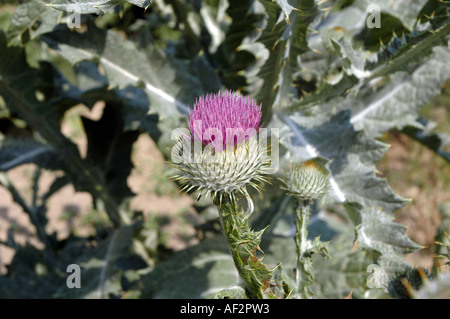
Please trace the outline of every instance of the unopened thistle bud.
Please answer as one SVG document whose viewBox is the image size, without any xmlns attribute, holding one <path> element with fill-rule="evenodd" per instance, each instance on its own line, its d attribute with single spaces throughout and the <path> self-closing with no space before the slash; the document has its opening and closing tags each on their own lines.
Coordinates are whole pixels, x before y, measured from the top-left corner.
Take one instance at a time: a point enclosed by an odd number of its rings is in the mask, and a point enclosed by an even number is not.
<svg viewBox="0 0 450 319">
<path fill-rule="evenodd" d="M 258 188 L 257 182 L 265 181 L 263 176 L 269 163 L 269 157 L 266 143 L 258 138 L 257 134 L 260 127 L 261 111 L 261 105 L 257 105 L 253 100 L 236 93 L 225 91 L 198 98 L 190 115 L 189 120 L 190 134 L 183 134 L 172 150 L 172 156 L 173 166 L 178 169 L 178 174 L 174 178 L 179 180 L 184 185 L 183 189 L 188 191 L 194 189 L 202 195 L 222 198 L 224 194 L 240 193 L 246 195 L 246 184 Z"/>
<path fill-rule="evenodd" d="M 285 175 L 285 178 L 280 180 L 286 185 L 282 188 L 288 191 L 293 196 L 303 200 L 311 200 L 319 198 L 329 190 L 329 172 L 320 164 L 315 160 L 308 160 L 308 161 L 293 165 L 289 168 Z"/>
</svg>

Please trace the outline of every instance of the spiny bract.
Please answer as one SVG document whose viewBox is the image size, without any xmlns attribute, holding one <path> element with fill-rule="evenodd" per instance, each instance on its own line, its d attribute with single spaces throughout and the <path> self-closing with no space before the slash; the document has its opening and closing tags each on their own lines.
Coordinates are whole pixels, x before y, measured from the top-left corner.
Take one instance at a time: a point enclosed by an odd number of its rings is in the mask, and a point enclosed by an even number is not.
<svg viewBox="0 0 450 319">
<path fill-rule="evenodd" d="M 319 198 L 329 190 L 329 172 L 320 164 L 314 160 L 310 160 L 292 165 L 285 174 L 285 178 L 280 180 L 286 185 L 282 188 L 288 191 L 293 196 L 303 200 L 311 200 Z"/>
</svg>

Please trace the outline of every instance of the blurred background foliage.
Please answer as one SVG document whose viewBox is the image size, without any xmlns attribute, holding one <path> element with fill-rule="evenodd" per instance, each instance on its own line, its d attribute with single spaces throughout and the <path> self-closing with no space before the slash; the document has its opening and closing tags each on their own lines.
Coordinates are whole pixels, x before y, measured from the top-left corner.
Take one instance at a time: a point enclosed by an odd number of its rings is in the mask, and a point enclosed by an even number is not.
<svg viewBox="0 0 450 319">
<path fill-rule="evenodd" d="M 318 156 L 326 161 L 335 183 L 331 194 L 315 205 L 308 236 L 330 242 L 331 260 L 315 259 L 315 296 L 321 298 L 399 298 L 448 296 L 448 269 L 450 210 L 450 56 L 448 45 L 450 31 L 449 2 L 441 0 L 388 1 L 314 0 L 192 0 L 72 1 L 64 0 L 0 1 L 0 298 L 210 298 L 239 280 L 217 220 L 217 211 L 206 201 L 195 202 L 190 196 L 178 193 L 178 186 L 168 178 L 172 130 L 185 126 L 188 109 L 199 95 L 227 88 L 251 96 L 263 105 L 264 126 L 279 129 L 281 170 L 291 162 Z M 252 222 L 256 230 L 269 226 L 261 243 L 269 266 L 281 261 L 288 272 L 294 267 L 293 206 L 280 189 L 275 175 L 262 195 L 252 194 L 258 204 Z M 81 289 L 69 289 L 66 284 L 68 264 L 81 266 Z M 381 28 L 367 27 L 368 5 L 377 4 L 380 9 Z M 414 284 L 418 267 L 430 275 Z M 368 285 L 368 277 L 377 275 L 379 287 Z M 369 265 L 378 265 L 383 272 L 371 274 Z"/>
</svg>

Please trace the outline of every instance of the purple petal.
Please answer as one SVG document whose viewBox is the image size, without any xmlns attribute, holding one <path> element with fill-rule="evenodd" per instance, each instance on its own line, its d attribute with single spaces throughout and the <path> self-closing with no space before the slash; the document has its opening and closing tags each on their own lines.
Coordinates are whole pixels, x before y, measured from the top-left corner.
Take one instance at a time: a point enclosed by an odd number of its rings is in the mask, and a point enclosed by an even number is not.
<svg viewBox="0 0 450 319">
<path fill-rule="evenodd" d="M 260 126 L 260 122 L 262 114 L 261 109 L 261 104 L 258 105 L 255 101 L 248 97 L 245 97 L 235 92 L 228 91 L 220 92 L 216 94 L 209 94 L 199 97 L 194 105 L 194 109 L 190 113 L 189 126 L 195 140 L 201 140 L 204 144 L 212 143 L 216 149 L 221 146 L 232 145 L 245 141 L 250 137 L 256 134 Z"/>
</svg>

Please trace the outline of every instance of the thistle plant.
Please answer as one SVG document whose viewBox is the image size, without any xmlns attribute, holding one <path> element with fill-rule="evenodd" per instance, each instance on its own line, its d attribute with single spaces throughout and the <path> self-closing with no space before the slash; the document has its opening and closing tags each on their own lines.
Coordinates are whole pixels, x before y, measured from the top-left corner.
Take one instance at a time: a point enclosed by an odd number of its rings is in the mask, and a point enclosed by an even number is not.
<svg viewBox="0 0 450 319">
<path fill-rule="evenodd" d="M 297 251 L 297 262 L 295 272 L 295 277 L 298 297 L 303 298 L 309 298 L 313 295 L 310 287 L 314 282 L 314 276 L 312 270 L 312 254 L 319 253 L 325 257 L 329 257 L 326 245 L 326 242 L 321 242 L 318 236 L 313 242 L 307 239 L 308 233 L 307 228 L 311 211 L 311 205 L 312 201 L 321 197 L 329 190 L 329 172 L 316 160 L 308 160 L 308 161 L 293 165 L 288 170 L 285 175 L 285 178 L 280 180 L 285 184 L 284 189 L 292 196 L 298 200 L 295 218 L 296 232 L 295 240 Z"/>
<path fill-rule="evenodd" d="M 253 210 L 253 202 L 247 191 L 247 185 L 259 189 L 261 183 L 265 181 L 264 175 L 269 165 L 269 160 L 267 144 L 259 138 L 257 134 L 260 127 L 261 111 L 261 106 L 251 99 L 229 91 L 224 91 L 198 98 L 189 117 L 190 134 L 182 134 L 172 150 L 173 166 L 178 169 L 178 174 L 173 177 L 180 181 L 186 191 L 194 190 L 200 195 L 212 198 L 214 204 L 218 206 L 220 219 L 226 239 L 236 267 L 248 296 L 252 298 L 265 298 L 275 296 L 271 284 L 272 270 L 268 268 L 256 254 L 261 250 L 259 245 L 263 231 L 254 232 L 248 225 L 248 219 Z M 248 206 L 246 212 L 238 208 L 236 195 L 242 195 L 247 198 Z"/>
<path fill-rule="evenodd" d="M 409 237 L 428 238 L 407 230 L 394 216 L 400 208 L 424 202 L 403 198 L 390 187 L 389 157 L 383 154 L 396 151 L 384 142 L 397 142 L 397 137 L 407 137 L 407 144 L 420 143 L 436 156 L 421 167 L 443 176 L 450 158 L 445 117 L 435 123 L 428 117 L 448 102 L 450 94 L 450 8 L 448 0 L 418 0 L 377 1 L 374 13 L 372 1 L 258 0 L 251 1 L 95 0 L 2 1 L 0 5 L 0 193 L 3 223 L 0 228 L 0 298 L 90 298 L 94 297 L 191 298 L 221 297 L 282 298 L 310 298 L 313 280 L 316 298 L 344 298 L 352 291 L 352 298 L 441 296 L 450 279 L 435 268 L 418 291 L 410 292 L 420 281 L 403 256 L 422 248 Z M 222 252 L 215 239 L 204 235 L 204 240 L 168 256 L 160 232 L 162 220 L 153 214 L 155 202 L 148 202 L 143 213 L 132 197 L 151 190 L 145 173 L 160 170 L 156 157 L 172 161 L 183 189 L 211 199 L 219 210 L 225 236 L 242 282 L 239 288 L 231 288 L 236 278 L 228 251 Z M 254 205 L 248 189 L 261 188 L 267 174 L 275 174 L 273 166 L 285 166 L 292 158 L 318 157 L 330 162 L 329 171 L 333 192 L 315 230 L 332 243 L 326 246 L 335 258 L 331 260 L 314 259 L 314 273 L 311 264 L 312 253 L 326 254 L 325 245 L 307 233 L 311 204 L 327 191 L 327 171 L 315 160 L 291 166 L 284 178 L 284 187 L 295 200 L 296 237 L 292 241 L 289 202 L 278 183 L 264 184 L 263 199 Z M 54 196 L 88 208 L 95 232 L 87 238 L 75 227 L 67 239 L 52 222 Z M 8 220 L 19 208 L 32 225 L 26 245 L 18 237 L 23 227 L 15 227 Z M 82 289 L 66 289 L 66 265 L 82 265 Z M 266 225 L 264 250 L 274 258 L 273 270 L 262 263 L 259 245 Z M 59 191 L 67 187 L 89 194 L 89 202 L 79 202 Z M 27 191 L 15 183 L 16 168 L 29 177 Z M 434 197 L 420 209 L 433 212 L 442 192 L 432 192 Z M 450 224 L 442 218 L 436 241 L 448 244 L 443 237 Z M 270 162 L 261 134 L 267 129 L 271 130 Z M 172 201 L 166 211 L 183 211 L 182 201 Z M 14 253 L 14 260 L 2 259 L 3 246 Z M 436 254 L 448 261 L 448 247 L 440 247 Z M 219 88 L 237 88 L 253 99 Z M 256 232 L 249 225 L 249 215 L 258 210 L 253 226 Z M 417 194 L 423 197 L 427 187 L 436 186 L 433 179 Z M 158 149 L 141 144 L 151 138 Z M 167 137 L 179 131 L 175 145 Z M 184 131 L 176 129 L 190 115 Z M 443 203 L 446 217 L 450 216 L 449 203 Z M 430 231 L 417 224 L 414 230 Z M 206 230 L 210 227 L 209 219 L 201 228 Z M 34 174 L 27 174 L 30 166 L 36 169 Z M 372 21 L 382 22 L 374 30 Z M 387 133 L 395 130 L 395 138 Z"/>
</svg>

